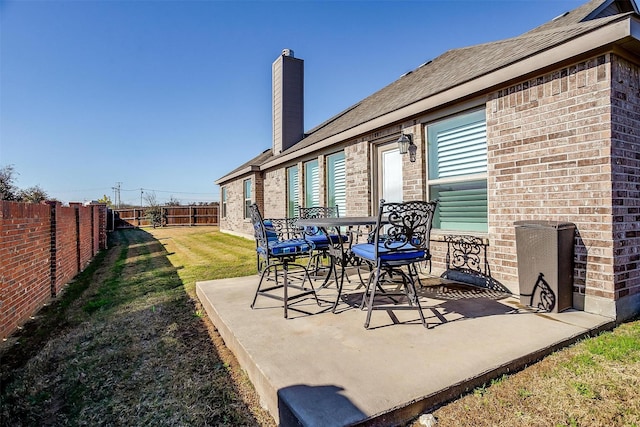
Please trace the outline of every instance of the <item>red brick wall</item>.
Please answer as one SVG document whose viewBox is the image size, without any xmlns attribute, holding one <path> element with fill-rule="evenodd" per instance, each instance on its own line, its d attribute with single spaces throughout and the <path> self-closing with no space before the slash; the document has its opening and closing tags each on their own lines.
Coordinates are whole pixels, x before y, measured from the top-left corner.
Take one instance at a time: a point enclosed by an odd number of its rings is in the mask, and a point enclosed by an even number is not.
<svg viewBox="0 0 640 427">
<path fill-rule="evenodd" d="M 371 169 L 371 149 L 368 141 L 358 141 L 345 147 L 345 164 L 348 172 L 346 176 L 346 215 L 356 216 L 359 215 L 373 215 L 370 199 L 371 199 L 371 187 L 370 183 Z"/>
<path fill-rule="evenodd" d="M 93 208 L 90 206 L 83 206 L 78 208 L 79 220 L 79 255 L 80 253 L 79 262 L 80 270 L 83 270 L 88 264 L 93 256 L 92 227 Z"/>
<path fill-rule="evenodd" d="M 415 162 L 411 162 L 409 154 L 402 156 L 403 162 L 403 200 L 407 201 L 412 200 L 426 200 L 427 196 L 427 190 L 425 186 L 427 175 L 426 154 L 426 149 L 425 144 L 426 136 L 424 135 L 425 127 L 420 124 L 409 127 L 404 127 L 403 132 L 413 135 L 413 141 L 417 148 Z"/>
<path fill-rule="evenodd" d="M 56 223 L 55 232 L 55 273 L 54 294 L 57 295 L 65 284 L 71 280 L 78 272 L 78 250 L 77 243 L 78 239 L 76 217 L 76 209 L 71 207 L 64 207 L 56 205 L 55 219 Z"/>
<path fill-rule="evenodd" d="M 59 294 L 63 288 L 79 271 L 79 267 L 84 268 L 99 249 L 106 249 L 106 205 L 66 207 L 54 202 L 47 204 L 31 204 L 0 201 L 0 338 L 5 338 L 39 309 L 45 302 Z"/>
<path fill-rule="evenodd" d="M 286 175 L 286 167 L 265 172 L 264 187 L 264 193 L 269 197 L 262 197 L 258 205 L 264 218 L 283 218 L 287 216 L 287 204 L 286 199 L 287 192 Z M 299 177 L 301 174 L 299 169 Z M 304 187 L 298 187 L 301 189 Z"/>
<path fill-rule="evenodd" d="M 613 215 L 614 219 L 613 232 L 615 260 L 614 269 L 616 299 L 640 294 L 640 135 L 638 131 L 640 127 L 640 67 L 614 55 L 611 63 L 612 85 L 612 103 L 611 112 L 612 119 L 611 164 L 613 178 Z"/>
<path fill-rule="evenodd" d="M 554 220 L 574 222 L 577 228 L 574 293 L 615 300 L 614 271 L 611 155 L 611 91 L 610 55 L 602 55 L 503 89 L 493 94 L 487 105 L 487 110 L 490 263 L 494 277 L 517 292 L 518 283 L 514 221 L 519 220 Z"/>
<path fill-rule="evenodd" d="M 0 338 L 4 338 L 14 331 L 21 323 L 35 312 L 51 297 L 50 254 L 51 229 L 50 222 L 50 207 L 46 205 L 27 204 L 2 201 L 0 205 Z"/>
</svg>

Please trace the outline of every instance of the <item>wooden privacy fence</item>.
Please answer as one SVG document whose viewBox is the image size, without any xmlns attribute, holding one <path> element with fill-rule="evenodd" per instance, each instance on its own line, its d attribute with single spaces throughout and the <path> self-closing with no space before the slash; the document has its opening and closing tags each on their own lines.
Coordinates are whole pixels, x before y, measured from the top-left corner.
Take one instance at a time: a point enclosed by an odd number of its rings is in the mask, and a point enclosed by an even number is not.
<svg viewBox="0 0 640 427">
<path fill-rule="evenodd" d="M 189 206 L 162 206 L 158 208 L 161 210 L 161 226 L 180 226 L 219 225 L 219 206 L 215 205 L 209 206 L 202 206 L 193 205 Z M 126 228 L 146 226 L 153 226 L 150 220 L 146 215 L 147 208 L 129 208 L 127 209 L 119 209 L 113 210 L 115 228 Z"/>
</svg>

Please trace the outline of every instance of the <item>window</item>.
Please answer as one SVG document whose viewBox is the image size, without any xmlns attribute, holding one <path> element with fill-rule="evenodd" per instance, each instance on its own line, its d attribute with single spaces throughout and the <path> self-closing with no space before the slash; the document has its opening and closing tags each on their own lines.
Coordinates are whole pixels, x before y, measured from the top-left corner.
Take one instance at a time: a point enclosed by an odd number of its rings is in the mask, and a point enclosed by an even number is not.
<svg viewBox="0 0 640 427">
<path fill-rule="evenodd" d="M 427 126 L 428 147 L 429 189 L 430 198 L 440 200 L 434 220 L 434 227 L 445 230 L 480 231 L 487 232 L 487 156 L 486 121 L 484 109 L 449 118 Z"/>
<path fill-rule="evenodd" d="M 221 196 L 222 202 L 221 215 L 224 219 L 227 215 L 227 191 L 226 187 L 222 187 L 221 192 L 222 198 Z"/>
<path fill-rule="evenodd" d="M 320 206 L 320 187 L 319 174 L 318 159 L 304 163 L 304 192 L 304 203 L 305 207 Z"/>
<path fill-rule="evenodd" d="M 298 205 L 299 207 L 298 199 L 299 195 L 298 172 L 298 166 L 294 166 L 287 169 L 287 217 L 298 217 L 298 211 L 299 213 Z"/>
<path fill-rule="evenodd" d="M 250 207 L 252 203 L 251 194 L 251 179 L 246 179 L 248 180 L 244 180 L 243 185 L 244 208 L 244 218 L 250 218 L 251 214 L 250 213 Z"/>
<path fill-rule="evenodd" d="M 339 209 L 339 215 L 344 216 L 346 212 L 346 178 L 345 157 L 344 152 L 340 152 L 327 156 L 326 160 L 327 166 L 327 206 L 329 207 L 338 205 Z"/>
</svg>

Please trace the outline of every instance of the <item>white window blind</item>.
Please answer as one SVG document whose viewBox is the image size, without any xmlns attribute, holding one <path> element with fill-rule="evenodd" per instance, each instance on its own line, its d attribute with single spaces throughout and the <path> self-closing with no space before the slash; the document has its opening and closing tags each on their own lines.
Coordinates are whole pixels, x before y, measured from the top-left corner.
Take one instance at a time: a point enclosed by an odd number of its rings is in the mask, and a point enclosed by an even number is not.
<svg viewBox="0 0 640 427">
<path fill-rule="evenodd" d="M 438 207 L 438 211 L 434 220 L 434 227 L 448 230 L 487 231 L 487 190 L 486 181 L 476 181 L 472 182 L 458 183 L 436 185 L 431 186 L 431 198 L 439 200 Z"/>
<path fill-rule="evenodd" d="M 320 182 L 318 162 L 317 159 L 309 162 L 305 163 L 305 207 L 321 206 L 320 197 Z"/>
<path fill-rule="evenodd" d="M 227 191 L 226 187 L 222 187 L 221 191 L 222 193 L 222 216 L 224 219 L 227 215 Z"/>
<path fill-rule="evenodd" d="M 343 217 L 346 213 L 346 165 L 344 151 L 327 156 L 327 181 L 328 195 L 327 206 L 337 206 L 339 207 L 339 215 Z"/>
<path fill-rule="evenodd" d="M 487 231 L 487 184 L 486 180 L 487 166 L 487 153 L 486 122 L 484 109 L 459 115 L 428 126 L 427 132 L 428 138 L 429 180 L 430 198 L 440 200 L 434 220 L 434 227 L 449 230 Z"/>
<path fill-rule="evenodd" d="M 448 130 L 437 133 L 437 174 L 438 178 L 442 178 L 466 175 L 477 173 L 485 173 L 487 168 L 486 124 L 483 120 L 479 122 L 470 123 Z"/>
<path fill-rule="evenodd" d="M 288 208 L 288 217 L 298 217 L 299 211 L 299 206 L 298 199 L 299 201 L 298 167 L 294 166 L 287 169 L 287 186 Z"/>
<path fill-rule="evenodd" d="M 251 180 L 249 179 L 244 181 L 243 185 L 244 189 L 243 191 L 244 201 L 244 217 L 246 218 L 250 218 L 251 216 L 250 209 L 251 203 L 252 205 L 251 186 Z"/>
</svg>

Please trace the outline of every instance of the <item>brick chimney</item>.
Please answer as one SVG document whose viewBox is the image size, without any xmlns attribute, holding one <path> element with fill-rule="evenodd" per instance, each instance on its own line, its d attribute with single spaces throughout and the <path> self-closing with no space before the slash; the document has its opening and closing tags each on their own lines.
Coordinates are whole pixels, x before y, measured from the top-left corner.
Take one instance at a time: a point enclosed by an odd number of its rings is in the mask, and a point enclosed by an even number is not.
<svg viewBox="0 0 640 427">
<path fill-rule="evenodd" d="M 292 146 L 303 138 L 304 130 L 304 61 L 295 57 L 292 49 L 284 49 L 281 55 L 272 63 L 273 117 L 273 153 L 276 155 Z"/>
</svg>

